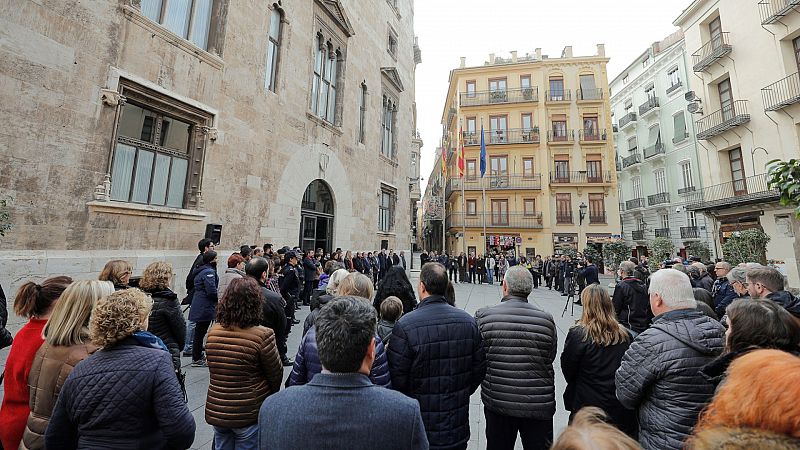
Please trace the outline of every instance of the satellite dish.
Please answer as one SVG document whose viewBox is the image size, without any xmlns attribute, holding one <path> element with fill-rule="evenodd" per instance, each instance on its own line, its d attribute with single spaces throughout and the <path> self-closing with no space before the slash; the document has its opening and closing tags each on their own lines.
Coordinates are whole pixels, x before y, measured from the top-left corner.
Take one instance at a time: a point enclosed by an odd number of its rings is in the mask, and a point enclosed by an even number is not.
<svg viewBox="0 0 800 450">
<path fill-rule="evenodd" d="M 696 114 L 703 114 L 702 107 L 696 102 L 692 102 L 687 105 L 687 109 L 689 113 Z"/>
<path fill-rule="evenodd" d="M 694 91 L 689 91 L 685 93 L 684 97 L 687 102 L 693 102 L 699 99 L 696 96 Z"/>
</svg>

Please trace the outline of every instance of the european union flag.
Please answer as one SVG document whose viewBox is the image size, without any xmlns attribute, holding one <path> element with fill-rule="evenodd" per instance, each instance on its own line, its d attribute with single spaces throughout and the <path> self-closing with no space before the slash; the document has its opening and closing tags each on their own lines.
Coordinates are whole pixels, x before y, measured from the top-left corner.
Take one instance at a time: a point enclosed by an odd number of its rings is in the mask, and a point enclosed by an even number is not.
<svg viewBox="0 0 800 450">
<path fill-rule="evenodd" d="M 484 134 L 484 128 L 482 123 L 481 125 L 480 148 L 480 176 L 483 177 L 485 173 L 486 169 L 486 148 Z"/>
</svg>

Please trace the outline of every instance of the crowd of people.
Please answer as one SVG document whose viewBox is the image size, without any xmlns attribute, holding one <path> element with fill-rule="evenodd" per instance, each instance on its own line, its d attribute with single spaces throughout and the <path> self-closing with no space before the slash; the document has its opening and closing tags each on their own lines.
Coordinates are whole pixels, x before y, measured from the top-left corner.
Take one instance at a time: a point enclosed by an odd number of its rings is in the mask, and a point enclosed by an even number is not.
<svg viewBox="0 0 800 450">
<path fill-rule="evenodd" d="M 29 320 L 15 336 L 0 332 L 0 343 L 11 346 L 5 370 L 3 403 L 0 407 L 0 442 L 5 449 L 189 448 L 197 427 L 189 408 L 181 355 L 191 356 L 190 367 L 207 368 L 210 377 L 205 402 L 205 422 L 213 427 L 215 449 L 313 449 L 317 448 L 464 449 L 470 440 L 470 397 L 480 386 L 488 449 L 513 449 L 519 434 L 524 449 L 634 449 L 797 448 L 800 434 L 800 332 L 800 300 L 784 289 L 784 277 L 775 269 L 757 264 L 731 265 L 721 260 L 711 267 L 697 262 L 672 261 L 651 273 L 645 260 L 622 261 L 613 295 L 599 283 L 592 258 L 551 257 L 516 260 L 500 255 L 502 273 L 495 279 L 495 255 L 484 257 L 485 281 L 498 280 L 503 292 L 498 304 L 479 309 L 474 316 L 455 306 L 454 283 L 461 282 L 472 257 L 424 254 L 417 286 L 408 279 L 403 251 L 351 252 L 244 246 L 227 257 L 225 271 L 217 269 L 219 257 L 213 242 L 204 238 L 186 280 L 187 295 L 182 299 L 171 289 L 176 275 L 169 262 L 152 262 L 135 278 L 130 262 L 110 260 L 96 280 L 75 281 L 63 275 L 24 284 L 14 296 L 13 312 Z M 552 316 L 528 300 L 540 284 L 542 275 L 548 287 L 576 291 L 583 306 L 580 319 L 570 328 L 558 362 L 558 330 Z M 298 322 L 295 311 L 310 307 L 294 359 L 288 358 L 287 337 Z M 570 414 L 570 425 L 556 438 L 552 420 L 560 402 Z M 556 399 L 556 364 L 560 364 L 566 386 L 562 399 Z M 284 381 L 284 366 L 292 367 Z"/>
</svg>

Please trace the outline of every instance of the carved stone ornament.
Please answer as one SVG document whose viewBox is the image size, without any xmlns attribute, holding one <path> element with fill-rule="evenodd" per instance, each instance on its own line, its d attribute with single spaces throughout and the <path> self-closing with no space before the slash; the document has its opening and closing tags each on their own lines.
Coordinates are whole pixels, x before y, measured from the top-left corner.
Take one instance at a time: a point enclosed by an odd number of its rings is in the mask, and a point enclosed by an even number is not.
<svg viewBox="0 0 800 450">
<path fill-rule="evenodd" d="M 204 127 L 201 127 L 201 131 L 208 139 L 212 141 L 216 141 L 218 138 L 218 130 L 215 128 L 206 126 L 202 126 Z"/>
<path fill-rule="evenodd" d="M 118 92 L 111 89 L 100 89 L 100 99 L 102 103 L 106 106 L 115 107 L 125 103 L 126 98 Z"/>
</svg>

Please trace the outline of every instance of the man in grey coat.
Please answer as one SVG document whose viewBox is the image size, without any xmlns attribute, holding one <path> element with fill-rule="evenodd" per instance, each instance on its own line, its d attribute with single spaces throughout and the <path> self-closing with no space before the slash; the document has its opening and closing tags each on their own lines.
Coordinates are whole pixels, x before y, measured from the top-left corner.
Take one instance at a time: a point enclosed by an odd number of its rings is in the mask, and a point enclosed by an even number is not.
<svg viewBox="0 0 800 450">
<path fill-rule="evenodd" d="M 261 407 L 259 417 L 259 448 L 272 450 L 293 449 L 372 449 L 413 450 L 429 448 L 418 402 L 398 392 L 374 385 L 368 377 L 376 354 L 375 330 L 376 316 L 373 306 L 364 299 L 344 296 L 322 307 L 315 323 L 318 354 L 324 369 L 306 385 L 290 387 L 267 398 Z"/>
<path fill-rule="evenodd" d="M 513 449 L 519 432 L 525 450 L 548 449 L 553 440 L 553 417 L 556 411 L 553 361 L 557 352 L 557 333 L 553 318 L 550 314 L 529 303 L 527 299 L 533 289 L 533 277 L 525 267 L 519 265 L 508 268 L 502 281 L 503 297 L 500 304 L 478 310 L 476 316 L 486 351 L 487 368 L 481 391 L 486 421 L 487 449 Z"/>
<path fill-rule="evenodd" d="M 697 311 L 690 280 L 685 274 L 674 269 L 661 269 L 651 275 L 649 291 L 651 309 L 655 315 L 652 325 L 636 337 L 624 356 L 615 378 L 617 397 L 624 407 L 638 410 L 639 426 L 639 441 L 645 450 L 683 448 L 685 439 L 690 435 L 701 411 L 711 399 L 715 388 L 699 374 L 701 368 L 722 352 L 725 330 L 721 324 Z"/>
</svg>

